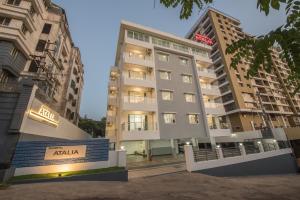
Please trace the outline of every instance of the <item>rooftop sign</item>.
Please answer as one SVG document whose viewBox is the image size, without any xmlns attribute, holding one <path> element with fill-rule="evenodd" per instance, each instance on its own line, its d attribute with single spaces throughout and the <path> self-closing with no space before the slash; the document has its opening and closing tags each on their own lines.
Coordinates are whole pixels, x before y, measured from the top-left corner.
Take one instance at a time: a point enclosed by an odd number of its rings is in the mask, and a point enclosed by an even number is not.
<svg viewBox="0 0 300 200">
<path fill-rule="evenodd" d="M 195 39 L 197 42 L 201 42 L 205 44 L 210 45 L 210 46 L 213 45 L 213 40 L 208 37 L 204 35 L 198 34 L 198 32 L 195 36 Z"/>
</svg>

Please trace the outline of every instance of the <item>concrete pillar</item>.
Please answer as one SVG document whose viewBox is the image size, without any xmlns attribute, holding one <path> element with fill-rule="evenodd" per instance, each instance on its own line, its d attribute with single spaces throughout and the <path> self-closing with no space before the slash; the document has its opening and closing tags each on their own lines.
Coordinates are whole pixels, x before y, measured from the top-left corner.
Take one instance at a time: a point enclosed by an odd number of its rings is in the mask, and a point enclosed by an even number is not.
<svg viewBox="0 0 300 200">
<path fill-rule="evenodd" d="M 120 167 L 126 167 L 126 150 L 117 150 L 117 166 Z"/>
<path fill-rule="evenodd" d="M 264 152 L 264 149 L 261 141 L 257 141 L 257 143 L 260 153 Z"/>
<path fill-rule="evenodd" d="M 274 139 L 273 142 L 276 150 L 280 150 L 279 144 L 278 144 L 277 140 Z"/>
<path fill-rule="evenodd" d="M 243 156 L 246 156 L 246 151 L 244 146 L 243 143 L 239 143 L 239 148 L 241 152 L 242 157 Z"/>
<path fill-rule="evenodd" d="M 178 143 L 176 139 L 171 139 L 170 141 L 171 143 L 172 153 L 174 157 L 177 157 L 178 152 L 179 154 L 178 147 Z"/>
<path fill-rule="evenodd" d="M 195 162 L 194 158 L 192 145 L 185 145 L 184 148 L 185 156 L 186 164 L 186 168 L 188 172 L 192 172 L 193 170 L 194 162 Z"/>
<path fill-rule="evenodd" d="M 222 148 L 218 145 L 217 144 L 216 149 L 218 157 L 218 159 L 222 159 L 225 157 L 223 155 Z"/>
<path fill-rule="evenodd" d="M 150 154 L 150 141 L 148 140 L 143 141 L 145 142 L 145 151 L 147 158 L 147 160 L 150 160 L 151 155 Z"/>
<path fill-rule="evenodd" d="M 198 142 L 196 138 L 192 138 L 191 141 L 192 141 L 192 145 L 195 147 L 198 147 Z"/>
</svg>

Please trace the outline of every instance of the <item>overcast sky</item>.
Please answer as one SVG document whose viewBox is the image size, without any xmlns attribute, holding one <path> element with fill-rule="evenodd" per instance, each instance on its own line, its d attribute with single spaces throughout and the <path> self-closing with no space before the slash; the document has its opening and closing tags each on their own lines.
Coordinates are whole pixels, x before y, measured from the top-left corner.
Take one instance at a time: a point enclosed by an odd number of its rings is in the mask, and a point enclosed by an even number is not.
<svg viewBox="0 0 300 200">
<path fill-rule="evenodd" d="M 120 22 L 122 19 L 158 29 L 162 31 L 167 32 L 184 37 L 188 31 L 201 15 L 203 11 L 195 10 L 192 16 L 187 20 L 179 20 L 179 9 L 167 9 L 160 5 L 159 0 L 64 0 L 54 0 L 52 1 L 63 7 L 66 11 L 71 31 L 72 37 L 76 46 L 80 48 L 85 69 L 84 84 L 84 89 L 82 97 L 80 116 L 86 115 L 90 118 L 99 119 L 105 115 L 107 106 L 107 89 L 109 69 L 114 63 L 116 47 Z M 267 17 L 256 9 L 256 0 L 215 0 L 213 7 L 240 20 L 242 24 L 242 28 L 247 32 L 254 35 L 258 35 L 266 33 L 275 28 L 283 24 L 285 20 L 285 13 L 283 8 L 279 11 L 273 11 Z"/>
</svg>

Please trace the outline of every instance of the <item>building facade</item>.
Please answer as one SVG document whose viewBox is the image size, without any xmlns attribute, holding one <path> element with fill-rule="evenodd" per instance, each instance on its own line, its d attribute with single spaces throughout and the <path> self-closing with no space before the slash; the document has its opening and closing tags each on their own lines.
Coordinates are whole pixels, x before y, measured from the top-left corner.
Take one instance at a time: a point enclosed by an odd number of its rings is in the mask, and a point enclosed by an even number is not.
<svg viewBox="0 0 300 200">
<path fill-rule="evenodd" d="M 294 87 L 287 84 L 287 80 L 290 70 L 285 62 L 279 58 L 278 50 L 272 48 L 273 70 L 269 73 L 260 68 L 257 76 L 247 79 L 247 72 L 250 63 L 245 60 L 239 63 L 237 69 L 230 68 L 230 64 L 232 55 L 225 54 L 226 47 L 233 42 L 246 37 L 251 37 L 241 29 L 239 20 L 212 8 L 208 8 L 206 12 L 199 19 L 185 37 L 194 41 L 197 34 L 203 35 L 213 40 L 212 49 L 210 57 L 214 64 L 214 71 L 216 75 L 218 88 L 220 89 L 221 95 L 220 101 L 222 101 L 225 108 L 226 115 L 230 119 L 231 127 L 233 132 L 250 131 L 260 129 L 266 126 L 266 118 L 270 123 L 271 128 L 284 127 L 291 127 L 299 125 L 299 113 L 300 97 L 299 93 L 294 96 L 292 94 Z M 262 106 L 267 115 L 262 118 Z"/>
<path fill-rule="evenodd" d="M 121 21 L 115 64 L 111 69 L 108 90 L 108 102 L 106 136 L 119 147 L 124 146 L 129 154 L 149 154 L 154 155 L 178 153 L 180 149 L 180 145 L 189 142 L 196 144 L 200 142 L 214 143 L 214 136 L 227 136 L 231 133 L 228 119 L 225 115 L 225 110 L 220 98 L 221 93 L 217 84 L 213 63 L 209 56 L 211 50 L 210 46 L 179 37 L 150 28 L 128 22 Z"/>
<path fill-rule="evenodd" d="M 17 85 L 22 79 L 29 79 L 39 86 L 39 89 L 36 96 L 43 102 L 64 117 L 76 125 L 79 119 L 79 113 L 81 94 L 83 87 L 83 76 L 84 72 L 79 49 L 73 43 L 69 30 L 68 23 L 64 9 L 51 2 L 50 0 L 34 0 L 30 1 L 24 0 L 0 0 L 0 83 L 2 87 L 10 85 Z"/>
</svg>

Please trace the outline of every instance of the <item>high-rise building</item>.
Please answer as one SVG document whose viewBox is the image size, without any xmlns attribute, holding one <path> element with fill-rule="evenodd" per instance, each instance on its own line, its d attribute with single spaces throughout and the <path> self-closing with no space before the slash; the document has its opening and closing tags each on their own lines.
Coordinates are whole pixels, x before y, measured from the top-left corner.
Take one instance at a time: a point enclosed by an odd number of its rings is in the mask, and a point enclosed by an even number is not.
<svg viewBox="0 0 300 200">
<path fill-rule="evenodd" d="M 230 136 L 231 132 L 228 119 L 225 115 L 225 111 L 220 97 L 221 93 L 218 87 L 212 61 L 209 57 L 211 50 L 210 46 L 193 41 L 129 22 L 121 21 L 115 64 L 111 69 L 108 90 L 108 102 L 106 136 L 119 147 L 124 146 L 129 154 L 147 154 L 156 155 L 178 153 L 181 145 L 191 141 L 195 146 L 199 143 L 209 143 L 216 136 Z"/>
<path fill-rule="evenodd" d="M 192 40 L 197 40 L 197 36 L 207 37 L 213 41 L 210 57 L 214 64 L 214 69 L 217 79 L 217 84 L 221 92 L 221 96 L 220 100 L 224 105 L 226 113 L 230 120 L 232 132 L 249 131 L 257 129 L 267 126 L 268 121 L 272 128 L 281 127 L 291 127 L 299 124 L 299 116 L 300 94 L 292 95 L 295 87 L 287 85 L 287 80 L 290 70 L 285 62 L 279 58 L 279 51 L 272 48 L 273 70 L 269 73 L 260 68 L 257 76 L 247 79 L 247 72 L 250 63 L 244 60 L 239 63 L 237 69 L 230 68 L 232 55 L 225 54 L 226 47 L 233 42 L 246 37 L 252 37 L 244 32 L 240 26 L 240 21 L 213 8 L 208 8 L 191 29 L 185 37 Z M 267 115 L 263 115 L 263 107 Z"/>
<path fill-rule="evenodd" d="M 22 0 L 0 0 L 0 86 L 17 84 L 23 79 L 32 79 L 39 87 L 36 96 L 61 115 L 75 124 L 78 124 L 81 93 L 83 86 L 83 66 L 79 49 L 75 47 L 69 30 L 68 23 L 64 9 L 53 3 L 49 0 L 34 0 L 30 1 Z"/>
</svg>

